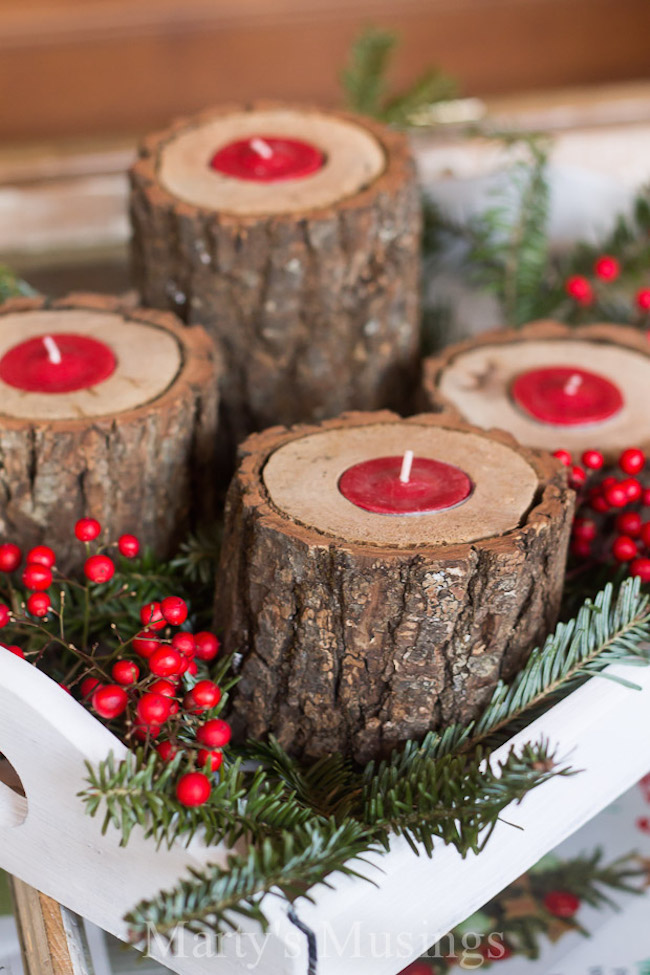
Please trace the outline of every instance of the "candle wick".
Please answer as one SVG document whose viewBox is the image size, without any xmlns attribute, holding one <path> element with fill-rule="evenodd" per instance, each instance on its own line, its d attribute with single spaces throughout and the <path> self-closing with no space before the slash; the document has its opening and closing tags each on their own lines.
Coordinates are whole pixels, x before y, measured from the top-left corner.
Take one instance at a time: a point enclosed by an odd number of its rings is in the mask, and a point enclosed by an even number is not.
<svg viewBox="0 0 650 975">
<path fill-rule="evenodd" d="M 50 363 L 57 365 L 62 362 L 62 356 L 59 347 L 55 341 L 51 336 L 45 336 L 42 340 L 46 350 L 48 358 Z"/>
<path fill-rule="evenodd" d="M 263 139 L 259 137 L 255 137 L 250 140 L 250 148 L 263 159 L 271 159 L 273 156 L 273 151 L 270 145 Z"/>
<path fill-rule="evenodd" d="M 583 382 L 582 377 L 577 373 L 570 376 L 564 387 L 564 394 L 571 396 L 577 394 Z"/>
<path fill-rule="evenodd" d="M 406 450 L 403 457 L 399 479 L 401 483 L 405 484 L 409 483 L 414 456 L 414 452 L 411 450 Z"/>
</svg>

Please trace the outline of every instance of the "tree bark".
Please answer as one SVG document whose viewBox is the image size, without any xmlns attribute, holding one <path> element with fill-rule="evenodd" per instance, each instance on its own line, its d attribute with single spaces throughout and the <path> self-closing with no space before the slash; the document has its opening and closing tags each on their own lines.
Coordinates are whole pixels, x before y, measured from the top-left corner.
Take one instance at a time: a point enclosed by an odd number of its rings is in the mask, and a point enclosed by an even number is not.
<svg viewBox="0 0 650 975">
<path fill-rule="evenodd" d="M 179 122 L 172 128 L 145 141 L 131 173 L 134 277 L 147 305 L 174 309 L 187 323 L 202 323 L 223 347 L 226 363 L 221 398 L 231 448 L 250 432 L 277 423 L 289 424 L 332 417 L 347 409 L 405 408 L 410 402 L 416 377 L 419 334 L 419 248 L 421 224 L 419 193 L 406 137 L 370 120 L 330 112 L 321 114 L 353 122 L 375 137 L 385 154 L 385 169 L 370 185 L 330 206 L 271 215 L 235 215 L 186 204 L 165 190 L 159 178 L 159 164 L 166 147 L 177 134 L 232 112 L 232 107 Z M 254 105 L 251 112 L 269 106 Z"/>
<path fill-rule="evenodd" d="M 468 422 L 507 430 L 526 446 L 553 451 L 562 448 L 569 450 L 578 459 L 584 450 L 595 448 L 603 452 L 607 463 L 615 463 L 621 451 L 631 445 L 650 450 L 650 414 L 647 408 L 647 391 L 650 384 L 650 346 L 644 334 L 635 328 L 612 324 L 572 326 L 552 321 L 539 321 L 519 329 L 492 331 L 451 346 L 424 360 L 419 408 L 450 414 Z M 616 384 L 623 393 L 625 403 L 622 412 L 603 423 L 570 427 L 541 423 L 524 415 L 511 401 L 509 384 L 518 372 L 546 364 L 547 351 L 552 345 L 568 348 L 558 356 L 562 365 L 574 363 L 577 367 L 600 374 Z"/>
<path fill-rule="evenodd" d="M 217 395 L 218 359 L 212 342 L 201 328 L 186 329 L 167 313 L 125 309 L 116 298 L 80 294 L 49 302 L 42 299 L 13 299 L 1 307 L 2 316 L 43 309 L 83 309 L 114 313 L 128 322 L 146 323 L 175 336 L 181 348 L 180 371 L 161 395 L 137 407 L 108 415 L 71 419 L 25 418 L 0 414 L 0 534 L 3 539 L 15 541 L 26 547 L 45 542 L 57 552 L 59 569 L 78 568 L 85 558 L 84 546 L 74 537 L 74 524 L 80 517 L 96 517 L 114 542 L 120 533 L 133 533 L 159 556 L 171 554 L 190 526 L 204 512 L 214 517 L 215 447 L 218 402 Z"/>
<path fill-rule="evenodd" d="M 392 413 L 353 414 L 313 427 L 273 429 L 249 438 L 241 448 L 242 461 L 230 489 L 216 605 L 226 647 L 241 655 L 240 680 L 235 690 L 231 718 L 237 734 L 259 737 L 272 732 L 292 754 L 314 757 L 340 750 L 362 762 L 435 728 L 470 719 L 480 711 L 499 679 L 511 677 L 555 623 L 561 596 L 574 497 L 566 485 L 564 468 L 550 456 L 521 448 L 504 433 L 486 433 L 444 417 L 422 416 L 403 421 L 406 443 L 410 423 L 470 432 L 508 447 L 533 468 L 539 485 L 533 503 L 513 530 L 502 534 L 463 544 L 400 547 L 368 544 L 332 537 L 292 519 L 277 508 L 264 485 L 263 472 L 269 457 L 283 445 L 322 430 L 350 428 L 399 420 Z"/>
</svg>

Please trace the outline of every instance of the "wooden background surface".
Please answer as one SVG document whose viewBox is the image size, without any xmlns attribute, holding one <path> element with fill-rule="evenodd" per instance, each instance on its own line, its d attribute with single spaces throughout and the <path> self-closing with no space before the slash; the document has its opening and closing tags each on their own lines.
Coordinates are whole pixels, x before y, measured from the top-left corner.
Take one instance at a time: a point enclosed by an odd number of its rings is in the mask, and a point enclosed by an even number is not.
<svg viewBox="0 0 650 975">
<path fill-rule="evenodd" d="M 396 83 L 405 83 L 434 61 L 461 80 L 464 93 L 480 95 L 547 87 L 647 78 L 650 68 L 650 3 L 646 0 L 398 0 L 143 0 L 2 0 L 0 7 L 0 130 L 7 141 L 139 131 L 164 123 L 169 117 L 213 102 L 267 96 L 336 103 L 340 98 L 337 76 L 352 40 L 366 24 L 398 29 L 404 40 L 394 75 Z"/>
</svg>

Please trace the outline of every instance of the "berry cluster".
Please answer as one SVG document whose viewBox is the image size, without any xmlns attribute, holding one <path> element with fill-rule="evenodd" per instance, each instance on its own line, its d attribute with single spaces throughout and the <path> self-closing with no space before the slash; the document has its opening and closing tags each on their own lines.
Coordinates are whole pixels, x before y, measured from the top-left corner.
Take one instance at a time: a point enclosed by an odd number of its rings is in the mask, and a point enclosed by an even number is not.
<svg viewBox="0 0 650 975">
<path fill-rule="evenodd" d="M 567 451 L 557 450 L 554 455 L 570 468 L 569 482 L 578 493 L 578 508 L 572 531 L 571 553 L 580 559 L 603 564 L 626 565 L 630 575 L 639 576 L 643 582 L 650 582 L 650 520 L 644 521 L 641 508 L 650 506 L 650 488 L 644 485 L 642 477 L 646 464 L 645 454 L 638 448 L 627 448 L 620 454 L 617 464 L 618 471 L 606 470 L 603 454 L 597 450 L 586 450 L 581 457 L 582 466 L 574 465 L 572 457 Z"/>
<path fill-rule="evenodd" d="M 0 602 L 0 627 L 9 626 L 30 634 L 32 650 L 39 662 L 47 648 L 55 645 L 59 652 L 57 660 L 64 677 L 60 686 L 75 694 L 101 718 L 112 723 L 112 728 L 126 743 L 137 742 L 146 748 L 154 748 L 162 761 L 169 762 L 180 754 L 181 775 L 175 786 L 176 797 L 184 806 L 199 806 L 208 800 L 212 789 L 211 777 L 223 764 L 223 748 L 229 744 L 231 733 L 228 724 L 217 715 L 223 698 L 221 688 L 209 678 L 208 667 L 218 654 L 220 643 L 212 632 L 190 633 L 187 602 L 174 594 L 139 606 L 140 629 L 126 640 L 120 636 L 116 622 L 111 622 L 111 638 L 88 645 L 84 638 L 78 647 L 64 639 L 64 593 L 74 586 L 83 590 L 81 602 L 91 614 L 93 599 L 98 597 L 97 585 L 110 582 L 116 574 L 116 564 L 103 548 L 93 551 L 90 546 L 101 534 L 101 525 L 93 518 L 79 520 L 74 528 L 77 538 L 88 545 L 83 584 L 59 575 L 56 569 L 56 554 L 43 544 L 28 551 L 20 579 L 29 594 L 23 602 L 14 584 L 9 580 L 10 606 Z M 14 543 L 0 544 L 0 572 L 8 576 L 19 571 L 23 561 L 21 549 Z M 140 546 L 135 535 L 122 535 L 116 544 L 120 554 L 131 560 L 138 555 Z M 54 609 L 49 592 L 56 582 L 61 586 L 59 596 L 60 609 Z M 135 595 L 128 585 L 116 586 L 117 598 L 132 599 Z M 13 643 L 5 648 L 25 659 L 26 653 Z M 47 627 L 48 617 L 56 621 L 57 636 Z"/>
<path fill-rule="evenodd" d="M 621 271 L 620 263 L 616 258 L 610 255 L 601 255 L 594 263 L 593 273 L 596 280 L 592 281 L 583 275 L 573 275 L 566 280 L 564 285 L 567 295 L 577 304 L 583 307 L 593 306 L 597 301 L 599 287 L 603 284 L 611 284 L 619 278 Z M 650 288 L 641 288 L 635 294 L 635 304 L 638 311 L 645 316 L 650 312 Z"/>
</svg>

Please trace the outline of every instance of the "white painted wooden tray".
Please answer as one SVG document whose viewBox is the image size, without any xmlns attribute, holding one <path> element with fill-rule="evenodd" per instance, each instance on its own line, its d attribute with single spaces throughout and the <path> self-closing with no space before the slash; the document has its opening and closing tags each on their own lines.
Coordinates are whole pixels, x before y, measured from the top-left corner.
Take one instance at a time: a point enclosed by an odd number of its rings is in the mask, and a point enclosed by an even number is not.
<svg viewBox="0 0 650 975">
<path fill-rule="evenodd" d="M 319 975 L 395 975 L 409 962 L 622 793 L 650 769 L 650 669 L 611 668 L 642 686 L 638 692 L 595 677 L 496 752 L 497 758 L 515 744 L 547 736 L 580 775 L 550 781 L 507 811 L 500 824 L 483 854 L 462 859 L 453 848 L 438 845 L 433 860 L 414 854 L 404 840 L 396 839 L 388 856 L 374 857 L 368 871 L 378 886 L 347 878 L 335 878 L 334 889 L 318 888 L 314 904 L 298 902 L 299 918 L 316 933 Z M 0 652 L 0 748 L 20 775 L 26 799 L 0 781 L 0 866 L 121 938 L 128 936 L 122 915 L 138 901 L 174 884 L 189 867 L 224 861 L 224 848 L 206 848 L 197 837 L 189 847 L 158 850 L 135 829 L 127 848 L 120 848 L 117 830 L 101 836 L 101 816 L 89 818 L 76 794 L 84 787 L 84 759 L 96 764 L 112 750 L 119 759 L 126 751 L 117 739 L 53 681 L 13 654 Z M 239 937 L 224 938 L 218 957 L 206 958 L 206 941 L 188 936 L 181 945 L 182 957 L 173 957 L 154 944 L 152 953 L 180 975 L 241 975 L 252 970 L 262 975 L 306 975 L 308 968 L 307 938 L 288 918 L 285 903 L 268 897 L 264 906 L 272 924 L 266 937 L 252 925 Z"/>
</svg>

